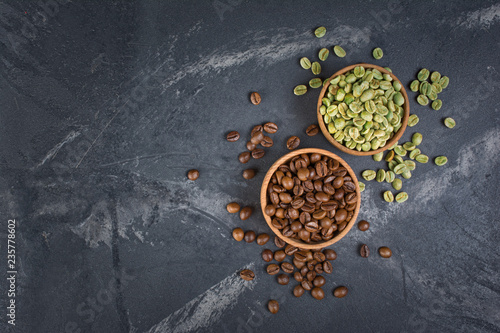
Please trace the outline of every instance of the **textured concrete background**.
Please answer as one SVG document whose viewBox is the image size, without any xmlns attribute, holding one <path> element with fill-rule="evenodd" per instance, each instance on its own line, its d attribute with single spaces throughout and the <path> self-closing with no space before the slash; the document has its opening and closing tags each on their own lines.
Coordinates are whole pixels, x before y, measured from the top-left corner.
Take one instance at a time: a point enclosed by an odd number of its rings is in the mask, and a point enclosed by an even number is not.
<svg viewBox="0 0 500 333">
<path fill-rule="evenodd" d="M 497 96 L 500 92 L 500 2 L 492 1 L 313 2 L 299 1 L 276 2 L 231 0 L 162 2 L 40 0 L 0 2 L 0 58 L 1 258 L 6 256 L 7 218 L 17 220 L 17 320 L 15 328 L 6 324 L 6 286 L 1 283 L 1 332 L 500 332 L 499 221 L 500 114 Z M 295 281 L 283 287 L 265 274 L 259 246 L 237 243 L 230 236 L 234 226 L 270 233 L 259 211 L 258 194 L 266 169 L 287 151 L 283 142 L 293 134 L 302 138 L 301 146 L 329 149 L 346 159 L 356 172 L 381 166 L 368 157 L 354 157 L 336 151 L 323 136 L 307 137 L 304 129 L 314 121 L 318 89 L 297 98 L 291 90 L 312 78 L 312 73 L 301 69 L 297 61 L 303 56 L 315 58 L 319 48 L 341 44 L 349 54 L 343 59 L 331 56 L 323 64 L 322 78 L 351 63 L 370 62 L 389 67 L 407 86 L 422 66 L 449 76 L 452 83 L 441 95 L 443 107 L 439 112 L 417 104 L 411 92 L 411 112 L 418 114 L 421 123 L 405 132 L 404 141 L 417 131 L 425 136 L 420 149 L 431 157 L 448 155 L 447 166 L 418 165 L 411 179 L 403 184 L 411 199 L 403 204 L 386 204 L 380 196 L 389 184 L 367 183 L 359 218 L 370 220 L 372 227 L 364 233 L 354 229 L 334 247 L 338 254 L 333 274 L 327 277 L 325 300 L 317 301 L 307 294 L 298 300 L 291 294 Z M 273 136 L 275 143 L 262 160 L 249 162 L 260 171 L 252 181 L 243 181 L 237 155 L 244 150 L 244 140 L 229 144 L 223 137 L 229 130 L 239 130 L 246 140 L 254 124 L 275 121 L 281 129 Z M 232 200 L 255 207 L 256 213 L 245 223 L 225 212 L 225 205 Z M 389 261 L 374 255 L 364 260 L 357 252 L 362 242 L 374 249 L 385 245 L 394 249 Z M 252 266 L 258 277 L 252 282 L 243 282 L 235 273 Z M 281 301 L 280 313 L 271 317 L 264 306 L 271 297 Z M 351 291 L 345 299 L 333 299 L 332 290 L 339 285 L 347 285 Z M 264 101 L 258 107 L 248 103 L 249 92 L 259 90 Z M 197 182 L 186 181 L 186 170 L 197 167 L 202 174 Z M 313 28 L 326 25 L 328 34 L 320 40 L 313 36 Z M 458 122 L 454 130 L 446 129 L 441 120 L 449 115 Z M 385 55 L 381 61 L 372 60 L 371 49 L 381 46 Z M 5 261 L 0 267 L 5 282 Z"/>
</svg>

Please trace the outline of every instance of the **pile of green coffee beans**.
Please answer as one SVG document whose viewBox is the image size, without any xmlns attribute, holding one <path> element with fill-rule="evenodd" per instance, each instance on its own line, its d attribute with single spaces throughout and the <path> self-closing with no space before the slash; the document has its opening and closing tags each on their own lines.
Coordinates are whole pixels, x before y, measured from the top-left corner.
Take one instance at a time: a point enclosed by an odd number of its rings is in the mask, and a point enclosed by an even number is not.
<svg viewBox="0 0 500 333">
<path fill-rule="evenodd" d="M 382 74 L 378 69 L 366 69 L 362 66 L 358 66 L 353 69 L 332 79 L 319 110 L 328 129 L 336 141 L 348 148 L 366 152 L 384 147 L 387 141 L 391 139 L 397 131 L 401 128 L 404 111 L 403 107 L 405 100 L 401 92 L 401 83 L 393 78 L 388 74 Z"/>
<path fill-rule="evenodd" d="M 438 94 L 449 85 L 449 78 L 446 76 L 442 76 L 439 72 L 435 71 L 431 74 L 429 70 L 424 68 L 418 72 L 417 76 L 417 80 L 412 81 L 410 85 L 410 89 L 414 92 L 420 92 L 417 98 L 417 102 L 421 105 L 429 105 L 429 100 L 432 101 L 431 106 L 434 110 L 439 110 L 442 106 L 442 101 L 438 98 Z M 430 75 L 430 82 L 427 81 Z"/>
</svg>

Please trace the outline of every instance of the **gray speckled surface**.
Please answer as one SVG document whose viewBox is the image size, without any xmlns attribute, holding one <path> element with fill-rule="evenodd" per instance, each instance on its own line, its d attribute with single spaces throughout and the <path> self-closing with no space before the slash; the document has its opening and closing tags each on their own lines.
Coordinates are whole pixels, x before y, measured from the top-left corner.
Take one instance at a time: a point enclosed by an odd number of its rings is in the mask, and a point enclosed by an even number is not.
<svg viewBox="0 0 500 333">
<path fill-rule="evenodd" d="M 500 92 L 500 5 L 499 1 L 399 2 L 282 2 L 227 0 L 200 2 L 90 2 L 43 0 L 37 3 L 29 1 L 0 2 L 0 147 L 2 228 L 0 252 L 6 251 L 7 219 L 17 219 L 17 315 L 15 328 L 6 323 L 5 309 L 1 311 L 1 332 L 378 332 L 500 332 L 499 221 L 500 114 L 497 96 Z M 446 166 L 418 165 L 411 179 L 403 184 L 411 199 L 403 204 L 385 204 L 380 195 L 389 186 L 368 182 L 359 217 L 370 221 L 372 226 L 365 234 L 355 229 L 333 247 L 338 253 L 332 276 L 327 277 L 326 298 L 320 302 L 307 295 L 298 300 L 290 293 L 295 283 L 282 287 L 265 274 L 259 246 L 235 243 L 230 232 L 237 225 L 260 232 L 269 231 L 259 211 L 258 194 L 265 171 L 286 149 L 283 142 L 291 135 L 300 135 L 302 146 L 329 149 L 346 159 L 356 172 L 381 166 L 371 159 L 346 155 L 332 148 L 323 136 L 307 137 L 304 129 L 315 120 L 316 90 L 299 97 L 292 95 L 293 87 L 313 77 L 298 66 L 299 57 L 315 58 L 319 48 L 343 45 L 349 55 L 342 59 L 331 56 L 323 64 L 322 78 L 351 63 L 372 62 L 371 49 L 381 46 L 385 57 L 375 63 L 389 67 L 407 85 L 423 66 L 450 76 L 450 86 L 440 95 L 444 106 L 439 112 L 417 104 L 411 91 L 411 112 L 419 115 L 421 123 L 405 132 L 404 141 L 416 131 L 423 133 L 422 150 L 432 158 L 444 154 L 450 159 Z M 229 144 L 223 137 L 230 130 L 239 130 L 246 139 L 253 125 L 274 120 L 281 129 L 273 137 L 276 143 L 262 160 L 249 162 L 260 171 L 254 180 L 243 181 L 237 155 L 244 150 L 244 140 Z M 255 207 L 256 213 L 245 223 L 225 212 L 225 205 L 233 200 Z M 374 250 L 383 245 L 393 248 L 394 256 L 386 261 L 375 255 L 363 260 L 356 251 L 363 242 Z M 258 277 L 252 282 L 243 282 L 234 272 L 252 266 Z M 270 317 L 264 305 L 272 297 L 281 301 L 280 313 Z M 349 296 L 339 301 L 330 292 L 340 284 L 349 286 Z M 264 101 L 258 107 L 249 104 L 248 93 L 259 90 Z M 189 168 L 199 168 L 202 177 L 194 183 L 184 177 Z M 311 31 L 320 24 L 328 28 L 326 37 L 316 40 Z M 452 131 L 441 124 L 446 115 L 458 121 Z M 6 286 L 0 285 L 2 310 L 7 306 Z"/>
</svg>

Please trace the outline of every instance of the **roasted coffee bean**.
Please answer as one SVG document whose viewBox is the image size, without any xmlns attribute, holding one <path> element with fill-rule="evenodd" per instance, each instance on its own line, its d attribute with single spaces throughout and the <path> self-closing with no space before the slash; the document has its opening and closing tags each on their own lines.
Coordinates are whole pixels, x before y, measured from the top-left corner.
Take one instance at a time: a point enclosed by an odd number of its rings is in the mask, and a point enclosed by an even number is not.
<svg viewBox="0 0 500 333">
<path fill-rule="evenodd" d="M 293 150 L 297 148 L 300 144 L 300 139 L 296 136 L 291 136 L 287 141 L 286 145 L 289 150 Z"/>
<path fill-rule="evenodd" d="M 267 233 L 263 233 L 259 235 L 258 236 L 256 240 L 256 241 L 258 245 L 264 245 L 269 241 L 270 237 Z"/>
<path fill-rule="evenodd" d="M 392 256 L 392 252 L 390 248 L 386 247 L 380 247 L 378 251 L 380 256 L 384 258 L 390 258 Z"/>
<path fill-rule="evenodd" d="M 232 131 L 228 133 L 226 137 L 227 141 L 231 142 L 235 142 L 235 141 L 239 140 L 240 136 L 239 132 L 235 131 Z"/>
<path fill-rule="evenodd" d="M 250 100 L 252 104 L 257 105 L 261 103 L 261 98 L 260 94 L 256 92 L 252 92 L 250 95 Z"/>
<path fill-rule="evenodd" d="M 357 201 L 357 194 L 354 192 L 350 192 L 352 193 L 348 193 L 345 197 L 345 200 L 348 205 L 355 205 Z"/>
<path fill-rule="evenodd" d="M 294 296 L 296 297 L 300 297 L 304 294 L 305 290 L 304 289 L 301 285 L 298 285 L 294 287 L 293 292 Z"/>
<path fill-rule="evenodd" d="M 274 256 L 272 251 L 270 249 L 267 249 L 263 250 L 261 255 L 263 260 L 266 262 L 268 262 L 272 261 Z"/>
<path fill-rule="evenodd" d="M 275 250 L 274 256 L 274 260 L 278 261 L 279 262 L 283 261 L 286 257 L 286 255 L 284 251 L 282 250 L 277 250 L 276 252 Z"/>
<path fill-rule="evenodd" d="M 321 287 L 326 284 L 326 279 L 322 276 L 317 276 L 313 281 L 313 285 L 316 287 Z"/>
<path fill-rule="evenodd" d="M 346 192 L 354 192 L 356 189 L 356 185 L 351 181 L 345 181 L 342 187 Z"/>
<path fill-rule="evenodd" d="M 282 219 L 285 217 L 285 210 L 282 208 L 277 208 L 276 210 L 275 217 Z M 278 195 L 278 199 L 279 201 L 279 197 Z M 285 226 L 284 224 L 282 228 Z"/>
<path fill-rule="evenodd" d="M 246 164 L 244 163 L 246 163 L 250 160 L 251 156 L 251 153 L 249 152 L 242 152 L 239 156 L 238 158 L 240 163 Z"/>
<path fill-rule="evenodd" d="M 264 136 L 264 137 L 260 143 L 262 146 L 268 148 L 268 147 L 272 147 L 274 142 L 273 141 L 270 137 L 266 136 Z"/>
<path fill-rule="evenodd" d="M 269 264 L 266 269 L 267 273 L 270 275 L 274 275 L 279 273 L 280 269 L 280 267 L 276 264 Z"/>
<path fill-rule="evenodd" d="M 309 242 L 310 241 L 311 233 L 308 231 L 304 229 L 301 229 L 298 234 L 299 238 L 305 242 Z"/>
<path fill-rule="evenodd" d="M 287 190 L 291 190 L 294 186 L 295 185 L 293 179 L 290 177 L 286 176 L 282 178 L 282 183 L 281 185 Z"/>
<path fill-rule="evenodd" d="M 294 267 L 291 263 L 287 262 L 283 262 L 281 265 L 281 269 L 286 273 L 293 273 L 294 269 Z"/>
<path fill-rule="evenodd" d="M 370 257 L 369 256 L 370 251 L 369 250 L 368 246 L 365 244 L 363 244 L 360 249 L 360 253 L 361 257 L 366 258 Z"/>
<path fill-rule="evenodd" d="M 285 274 L 279 274 L 277 278 L 277 282 L 281 285 L 287 285 L 289 282 L 289 276 Z"/>
<path fill-rule="evenodd" d="M 260 144 L 264 137 L 264 135 L 262 131 L 260 131 L 262 130 L 258 131 L 253 134 L 252 134 L 250 142 L 251 141 L 254 145 Z"/>
<path fill-rule="evenodd" d="M 306 275 L 309 271 L 309 270 L 305 262 L 304 261 L 304 265 L 306 265 L 300 268 L 300 272 L 302 276 L 306 276 Z"/>
<path fill-rule="evenodd" d="M 253 209 L 250 207 L 247 206 L 242 208 L 239 214 L 241 220 L 247 220 L 252 215 Z"/>
<path fill-rule="evenodd" d="M 254 149 L 251 153 L 251 154 L 254 159 L 258 159 L 262 158 L 265 154 L 265 152 L 264 150 L 260 148 L 258 148 Z"/>
<path fill-rule="evenodd" d="M 299 261 L 294 258 L 293 259 L 292 261 L 295 267 L 300 270 L 301 269 L 307 264 L 304 262 Z"/>
<path fill-rule="evenodd" d="M 338 225 L 338 232 L 339 232 L 343 231 L 346 227 L 347 226 L 347 222 L 345 221 L 339 224 Z"/>
<path fill-rule="evenodd" d="M 314 298 L 318 300 L 322 300 L 323 299 L 325 295 L 323 290 L 321 288 L 317 287 L 316 287 L 311 290 L 311 294 Z"/>
<path fill-rule="evenodd" d="M 324 161 L 322 160 L 315 163 L 315 167 L 316 175 L 320 177 L 323 177 L 327 175 L 328 169 L 327 163 Z"/>
<path fill-rule="evenodd" d="M 319 180 L 315 180 L 313 183 L 314 188 L 316 192 L 323 192 L 323 181 Z"/>
<path fill-rule="evenodd" d="M 286 254 L 286 255 L 290 256 L 294 255 L 294 253 L 298 251 L 298 248 L 292 245 L 288 244 L 287 246 L 286 244 L 285 250 L 284 250 Z"/>
<path fill-rule="evenodd" d="M 264 210 L 266 215 L 269 216 L 274 216 L 276 212 L 276 208 L 272 205 L 267 205 Z"/>
<path fill-rule="evenodd" d="M 306 262 L 307 260 L 307 254 L 303 251 L 298 251 L 294 253 L 294 257 L 297 261 Z"/>
<path fill-rule="evenodd" d="M 281 248 L 285 247 L 286 243 L 280 238 L 276 236 L 275 235 L 274 242 L 276 247 Z"/>
<path fill-rule="evenodd" d="M 306 130 L 306 134 L 309 136 L 314 136 L 318 134 L 319 133 L 319 129 L 318 125 L 314 124 L 313 124 L 309 126 L 308 126 Z"/>
<path fill-rule="evenodd" d="M 343 286 L 340 286 L 336 288 L 333 293 L 335 297 L 340 298 L 342 298 L 346 296 L 348 292 L 348 291 L 347 287 Z"/>
<path fill-rule="evenodd" d="M 255 276 L 254 272 L 248 269 L 247 269 L 240 271 L 240 276 L 243 280 L 250 281 L 254 279 L 255 277 Z"/>
<path fill-rule="evenodd" d="M 365 220 L 361 220 L 358 224 L 358 229 L 362 231 L 365 231 L 369 229 L 370 223 Z"/>
<path fill-rule="evenodd" d="M 317 263 L 317 261 L 313 259 L 314 260 L 311 260 L 307 261 L 306 265 L 308 269 L 308 270 L 312 271 L 310 270 L 314 270 L 314 268 Z"/>
<path fill-rule="evenodd" d="M 272 314 L 276 314 L 279 310 L 279 305 L 278 301 L 274 300 L 270 300 L 268 303 L 268 309 Z"/>
<path fill-rule="evenodd" d="M 345 221 L 347 217 L 347 210 L 343 209 L 339 209 L 336 211 L 335 218 L 337 224 L 338 224 Z"/>
<path fill-rule="evenodd" d="M 339 189 L 344 185 L 344 181 L 343 177 L 335 177 L 335 178 L 332 183 L 332 185 L 334 188 L 335 189 Z"/>
<path fill-rule="evenodd" d="M 311 271 L 311 270 L 307 272 L 306 276 L 307 280 L 311 281 L 312 282 L 316 277 L 317 273 L 315 271 Z"/>
<path fill-rule="evenodd" d="M 294 221 L 290 226 L 292 232 L 294 233 L 298 233 L 303 227 L 303 225 L 298 221 Z"/>
<path fill-rule="evenodd" d="M 244 232 L 243 229 L 239 228 L 234 228 L 232 234 L 233 238 L 237 241 L 239 241 L 243 240 L 244 236 Z"/>
<path fill-rule="evenodd" d="M 272 122 L 268 122 L 263 125 L 263 127 L 264 131 L 268 133 L 273 134 L 277 132 L 278 128 L 278 126 L 274 123 Z"/>
<path fill-rule="evenodd" d="M 328 261 L 324 261 L 323 264 L 323 269 L 324 273 L 331 274 L 333 272 L 333 268 L 331 263 Z"/>
<path fill-rule="evenodd" d="M 313 286 L 312 282 L 306 279 L 305 279 L 301 282 L 301 286 L 304 287 L 302 288 L 308 291 L 312 290 Z"/>
<path fill-rule="evenodd" d="M 328 166 L 329 170 L 333 172 L 333 171 L 337 171 L 340 167 L 340 163 L 336 160 L 330 159 L 328 162 Z"/>
<path fill-rule="evenodd" d="M 299 283 L 303 281 L 303 277 L 301 273 L 299 272 L 301 271 L 298 271 L 294 273 L 294 278 L 298 283 L 299 281 Z"/>
<path fill-rule="evenodd" d="M 322 251 L 325 256 L 326 260 L 336 260 L 337 256 L 336 252 L 332 249 L 326 249 Z"/>
<path fill-rule="evenodd" d="M 191 169 L 193 170 L 189 170 L 187 175 L 188 179 L 193 181 L 198 179 L 199 177 L 199 171 L 195 169 Z"/>
<path fill-rule="evenodd" d="M 324 272 L 323 267 L 324 266 L 320 263 L 319 263 L 315 265 L 314 270 L 317 274 L 322 274 Z"/>
<path fill-rule="evenodd" d="M 255 241 L 256 237 L 256 233 L 255 232 L 250 230 L 245 232 L 244 237 L 245 242 L 250 243 L 254 241 Z"/>
<path fill-rule="evenodd" d="M 324 192 L 329 195 L 334 195 L 335 191 L 335 189 L 332 184 L 328 183 L 323 185 L 323 192 Z"/>
<path fill-rule="evenodd" d="M 256 144 L 255 144 L 250 141 L 248 141 L 246 145 L 246 147 L 249 151 L 253 151 L 256 147 Z"/>
<path fill-rule="evenodd" d="M 235 202 L 230 202 L 226 207 L 227 211 L 230 213 L 236 213 L 240 211 L 240 206 L 239 204 Z"/>
<path fill-rule="evenodd" d="M 256 174 L 256 170 L 254 169 L 247 169 L 243 171 L 242 175 L 244 179 L 248 180 L 252 179 L 255 175 Z"/>
<path fill-rule="evenodd" d="M 326 260 L 324 259 L 326 259 L 324 254 L 320 252 L 316 252 L 313 254 L 313 258 L 318 262 L 322 262 Z"/>
</svg>

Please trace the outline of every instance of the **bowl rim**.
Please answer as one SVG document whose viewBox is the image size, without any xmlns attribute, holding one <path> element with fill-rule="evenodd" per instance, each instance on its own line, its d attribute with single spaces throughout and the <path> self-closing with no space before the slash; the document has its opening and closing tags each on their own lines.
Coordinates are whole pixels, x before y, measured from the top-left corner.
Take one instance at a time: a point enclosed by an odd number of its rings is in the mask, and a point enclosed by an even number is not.
<svg viewBox="0 0 500 333">
<path fill-rule="evenodd" d="M 351 155 L 360 156 L 368 156 L 377 154 L 386 150 L 396 143 L 401 138 L 407 127 L 408 119 L 410 115 L 410 105 L 408 96 L 405 88 L 402 82 L 392 73 L 380 66 L 366 63 L 358 63 L 345 67 L 338 71 L 328 78 L 321 91 L 318 99 L 317 110 L 317 116 L 319 125 L 322 132 L 326 139 L 334 146 L 342 151 Z M 327 90 L 331 80 L 336 76 L 341 75 L 358 66 L 362 66 L 365 68 L 373 68 L 378 70 L 384 74 L 389 74 L 393 79 L 398 81 L 401 85 L 401 92 L 405 100 L 404 107 L 404 115 L 402 121 L 402 125 L 398 132 L 382 147 L 375 150 L 371 150 L 366 152 L 354 150 L 346 147 L 336 141 L 330 133 L 329 133 L 322 116 L 319 110 L 322 104 L 322 100 Z"/>
<path fill-rule="evenodd" d="M 302 249 L 319 249 L 327 247 L 337 242 L 347 234 L 355 224 L 360 209 L 361 199 L 359 184 L 358 180 L 354 172 L 347 162 L 337 155 L 327 150 L 316 148 L 306 148 L 295 150 L 284 155 L 274 162 L 267 172 L 262 183 L 260 197 L 261 210 L 266 222 L 276 236 L 277 236 L 288 244 L 289 244 Z M 354 214 L 344 230 L 330 240 L 316 243 L 306 243 L 302 241 L 283 236 L 279 230 L 273 226 L 271 217 L 265 214 L 265 208 L 267 204 L 267 189 L 272 176 L 279 166 L 297 156 L 304 153 L 308 154 L 313 153 L 320 153 L 336 160 L 347 169 L 349 175 L 353 180 L 356 186 L 356 193 L 358 198 Z"/>
</svg>

